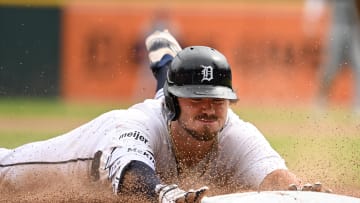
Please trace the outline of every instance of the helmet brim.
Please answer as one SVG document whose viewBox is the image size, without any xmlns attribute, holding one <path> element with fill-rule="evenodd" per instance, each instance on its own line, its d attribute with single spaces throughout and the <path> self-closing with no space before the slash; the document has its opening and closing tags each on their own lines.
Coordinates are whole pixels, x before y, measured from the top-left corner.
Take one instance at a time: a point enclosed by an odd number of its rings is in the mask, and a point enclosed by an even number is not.
<svg viewBox="0 0 360 203">
<path fill-rule="evenodd" d="M 189 98 L 217 98 L 233 100 L 237 100 L 237 96 L 236 94 L 231 88 L 223 86 L 203 85 L 192 85 L 178 86 L 174 85 L 168 87 L 168 91 L 172 94 L 178 97 Z"/>
</svg>

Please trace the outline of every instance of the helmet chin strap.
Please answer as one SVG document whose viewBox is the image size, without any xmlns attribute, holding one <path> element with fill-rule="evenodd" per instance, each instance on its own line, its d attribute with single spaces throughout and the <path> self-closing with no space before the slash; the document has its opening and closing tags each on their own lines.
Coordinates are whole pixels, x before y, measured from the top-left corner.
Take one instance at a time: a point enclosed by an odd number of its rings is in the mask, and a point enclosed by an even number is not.
<svg viewBox="0 0 360 203">
<path fill-rule="evenodd" d="M 165 117 L 166 117 L 167 123 L 169 126 L 172 121 L 177 120 L 175 119 L 176 115 L 176 113 L 173 109 L 173 111 L 168 108 L 165 103 L 163 105 L 165 106 L 162 108 L 162 112 Z"/>
</svg>

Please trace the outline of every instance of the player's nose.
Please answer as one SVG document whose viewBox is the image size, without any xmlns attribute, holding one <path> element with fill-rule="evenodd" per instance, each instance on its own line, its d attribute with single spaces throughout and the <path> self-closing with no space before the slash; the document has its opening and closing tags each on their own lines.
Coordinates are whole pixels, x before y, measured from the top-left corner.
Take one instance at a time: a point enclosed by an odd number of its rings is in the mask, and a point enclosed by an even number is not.
<svg viewBox="0 0 360 203">
<path fill-rule="evenodd" d="M 212 100 L 208 99 L 206 99 L 202 101 L 201 107 L 202 113 L 205 113 L 211 115 L 209 114 L 214 114 L 215 112 L 214 104 L 213 104 Z"/>
</svg>

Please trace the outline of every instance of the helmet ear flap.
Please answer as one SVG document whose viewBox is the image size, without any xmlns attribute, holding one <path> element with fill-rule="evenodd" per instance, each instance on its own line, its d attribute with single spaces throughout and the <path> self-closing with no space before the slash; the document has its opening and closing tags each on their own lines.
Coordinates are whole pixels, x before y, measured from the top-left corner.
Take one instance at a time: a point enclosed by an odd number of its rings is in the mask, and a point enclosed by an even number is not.
<svg viewBox="0 0 360 203">
<path fill-rule="evenodd" d="M 179 116 L 180 112 L 180 108 L 178 102 L 177 97 L 168 92 L 168 84 L 169 83 L 165 82 L 163 90 L 165 98 L 165 113 L 168 119 L 168 120 L 173 121 L 177 120 Z"/>
</svg>

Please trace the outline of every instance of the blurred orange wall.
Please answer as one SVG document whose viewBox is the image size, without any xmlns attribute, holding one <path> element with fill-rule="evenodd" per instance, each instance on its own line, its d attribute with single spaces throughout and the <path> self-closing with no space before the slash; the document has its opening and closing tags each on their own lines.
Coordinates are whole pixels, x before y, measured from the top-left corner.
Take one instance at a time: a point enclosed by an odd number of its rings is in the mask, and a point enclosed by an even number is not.
<svg viewBox="0 0 360 203">
<path fill-rule="evenodd" d="M 302 7 L 298 5 L 255 5 L 235 4 L 228 6 L 220 5 L 210 6 L 198 4 L 174 5 L 165 7 L 171 25 L 176 27 L 183 46 L 192 45 L 205 45 L 214 47 L 226 55 L 233 69 L 234 88 L 243 101 L 263 103 L 284 102 L 310 103 L 313 99 L 318 85 L 317 74 L 323 46 L 322 42 L 326 29 L 326 19 L 321 21 L 319 25 L 311 36 L 304 34 L 303 25 Z M 136 52 L 137 42 L 143 43 L 144 32 L 154 19 L 159 9 L 156 5 L 115 4 L 99 5 L 69 4 L 63 11 L 63 50 L 61 88 L 63 97 L 68 100 L 80 100 L 89 99 L 94 100 L 137 101 L 154 96 L 155 81 L 147 67 L 147 61 L 140 61 L 139 52 Z M 333 101 L 342 103 L 348 102 L 351 96 L 350 73 L 344 72 L 337 80 L 332 97 Z"/>
</svg>

